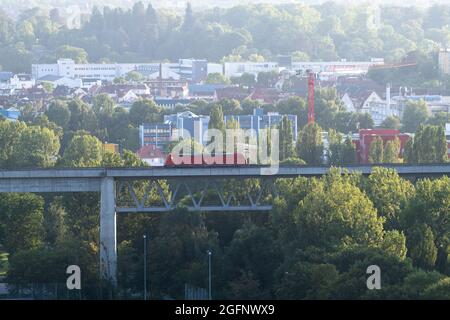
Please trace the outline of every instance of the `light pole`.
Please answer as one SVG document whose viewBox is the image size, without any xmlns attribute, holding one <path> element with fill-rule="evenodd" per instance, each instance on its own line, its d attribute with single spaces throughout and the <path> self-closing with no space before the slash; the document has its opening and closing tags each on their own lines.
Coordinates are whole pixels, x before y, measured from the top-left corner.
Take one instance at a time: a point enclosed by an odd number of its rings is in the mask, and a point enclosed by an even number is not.
<svg viewBox="0 0 450 320">
<path fill-rule="evenodd" d="M 146 236 L 144 233 L 143 237 L 144 243 L 144 300 L 147 300 L 147 243 Z"/>
<path fill-rule="evenodd" d="M 211 257 L 212 253 L 209 249 L 207 252 L 208 256 L 208 274 L 209 292 L 209 300 L 212 300 L 212 286 L 211 269 Z"/>
</svg>

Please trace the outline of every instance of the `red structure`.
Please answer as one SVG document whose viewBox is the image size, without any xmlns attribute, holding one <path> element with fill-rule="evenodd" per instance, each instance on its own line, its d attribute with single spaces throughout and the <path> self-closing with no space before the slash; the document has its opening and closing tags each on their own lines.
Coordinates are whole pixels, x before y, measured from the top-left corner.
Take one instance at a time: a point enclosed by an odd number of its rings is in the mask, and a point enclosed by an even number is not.
<svg viewBox="0 0 450 320">
<path fill-rule="evenodd" d="M 214 157 L 201 154 L 189 155 L 181 156 L 174 154 L 169 154 L 166 159 L 164 166 L 169 167 L 174 167 L 197 166 L 227 166 L 246 165 L 247 161 L 243 154 L 237 153 L 232 154 L 223 154 L 222 156 L 218 156 Z"/>
<path fill-rule="evenodd" d="M 393 140 L 397 137 L 400 141 L 400 152 L 399 156 L 403 157 L 404 148 L 410 137 L 408 134 L 400 133 L 400 131 L 393 129 L 359 129 L 359 139 L 353 141 L 356 147 L 357 155 L 359 163 L 368 163 L 369 154 L 370 146 L 372 142 L 375 138 L 380 137 L 383 141 L 384 147 L 387 142 Z"/>
<path fill-rule="evenodd" d="M 315 77 L 315 73 L 310 70 L 308 70 L 308 119 L 308 123 L 310 123 L 314 122 L 314 97 Z"/>
</svg>

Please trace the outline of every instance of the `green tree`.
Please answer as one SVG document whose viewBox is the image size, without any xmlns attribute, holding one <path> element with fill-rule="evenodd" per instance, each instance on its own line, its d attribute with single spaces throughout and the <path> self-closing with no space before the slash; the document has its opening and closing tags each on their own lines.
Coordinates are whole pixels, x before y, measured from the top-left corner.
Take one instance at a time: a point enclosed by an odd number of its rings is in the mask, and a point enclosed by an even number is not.
<svg viewBox="0 0 450 320">
<path fill-rule="evenodd" d="M 220 73 L 209 73 L 206 78 L 205 83 L 210 84 L 230 84 L 231 82 L 228 78 Z"/>
<path fill-rule="evenodd" d="M 327 248 L 331 246 L 359 244 L 368 246 L 381 244 L 383 237 L 383 225 L 384 219 L 378 216 L 377 212 L 369 198 L 348 178 L 340 176 L 339 172 L 333 172 L 323 178 L 321 182 L 310 187 L 312 188 L 294 211 L 295 222 L 298 227 L 298 231 L 300 235 L 300 241 L 304 246 L 311 245 Z"/>
<path fill-rule="evenodd" d="M 356 163 L 356 148 L 351 139 L 351 135 L 346 137 L 345 141 L 343 141 L 342 135 L 334 130 L 335 129 L 330 129 L 328 133 L 328 139 L 329 143 L 328 156 L 329 163 L 332 165 L 337 165 L 352 164 Z"/>
<path fill-rule="evenodd" d="M 380 126 L 381 128 L 394 129 L 400 129 L 401 125 L 400 119 L 398 117 L 394 116 L 387 116 L 383 121 Z"/>
<path fill-rule="evenodd" d="M 22 132 L 17 144 L 14 148 L 11 156 L 11 160 L 17 167 L 51 167 L 56 163 L 60 146 L 59 139 L 52 130 L 47 128 L 33 127 L 28 127 Z"/>
<path fill-rule="evenodd" d="M 133 103 L 130 109 L 129 114 L 129 119 L 132 125 L 136 127 L 144 123 L 156 123 L 162 120 L 162 112 L 161 108 L 156 105 L 152 100 L 140 100 L 142 101 L 137 101 Z"/>
<path fill-rule="evenodd" d="M 240 77 L 234 78 L 231 79 L 231 82 L 235 84 L 238 84 L 243 86 L 252 87 L 256 84 L 256 80 L 254 75 L 249 73 L 243 73 Z"/>
<path fill-rule="evenodd" d="M 420 224 L 412 227 L 408 234 L 408 244 L 410 256 L 415 264 L 419 267 L 426 269 L 430 269 L 434 268 L 436 262 L 437 256 L 437 248 L 435 244 L 435 237 L 431 228 L 425 224 Z"/>
<path fill-rule="evenodd" d="M 59 126 L 64 129 L 67 128 L 70 118 L 70 111 L 68 107 L 66 102 L 61 100 L 53 100 L 46 111 L 45 114 L 48 118 L 49 121 L 53 122 Z"/>
<path fill-rule="evenodd" d="M 51 245 L 54 245 L 61 242 L 66 238 L 67 228 L 65 219 L 66 213 L 62 205 L 61 198 L 56 196 L 55 198 L 44 212 L 44 218 L 43 225 L 45 232 L 46 237 L 45 241 Z"/>
<path fill-rule="evenodd" d="M 407 180 L 401 178 L 395 170 L 381 167 L 374 167 L 370 175 L 365 182 L 365 191 L 367 195 L 371 200 L 377 210 L 379 215 L 385 218 L 385 228 L 389 230 L 394 229 L 400 229 L 400 215 L 407 205 L 409 201 L 414 194 L 414 186 Z"/>
<path fill-rule="evenodd" d="M 21 250 L 26 250 L 36 248 L 42 245 L 45 235 L 43 225 L 43 221 L 44 201 L 42 197 L 32 194 L 26 194 L 6 193 L 0 195 L 0 240 L 8 253 L 13 254 Z"/>
<path fill-rule="evenodd" d="M 278 72 L 273 71 L 271 72 L 262 72 L 258 73 L 257 80 L 257 85 L 262 87 L 269 88 L 273 88 L 277 82 L 279 78 L 279 76 Z"/>
<path fill-rule="evenodd" d="M 222 131 L 220 132 L 225 132 L 224 115 L 223 116 L 222 106 L 218 104 L 215 104 L 211 110 L 209 123 L 208 124 L 208 129 L 216 129 Z"/>
<path fill-rule="evenodd" d="M 307 164 L 312 165 L 322 164 L 323 151 L 322 130 L 318 123 L 312 122 L 314 123 L 307 124 L 299 134 L 296 147 L 298 158 L 303 159 Z"/>
<path fill-rule="evenodd" d="M 137 82 L 142 81 L 144 77 L 143 76 L 140 72 L 135 71 L 131 71 L 126 74 L 126 80 L 130 81 L 131 82 Z"/>
<path fill-rule="evenodd" d="M 55 51 L 57 59 L 62 58 L 68 58 L 72 59 L 76 62 L 74 63 L 83 64 L 88 63 L 88 56 L 85 50 L 82 48 L 75 47 L 67 45 L 59 46 Z"/>
<path fill-rule="evenodd" d="M 279 147 L 280 161 L 284 161 L 285 159 L 290 158 L 294 156 L 294 144 L 292 127 L 292 123 L 287 116 L 283 116 L 282 120 L 280 123 L 278 128 L 279 132 L 279 140 L 280 138 Z"/>
<path fill-rule="evenodd" d="M 84 130 L 88 131 L 92 133 L 96 130 L 97 126 L 97 120 L 95 114 L 90 106 L 78 99 L 74 99 L 69 102 L 68 106 L 70 113 L 70 118 L 69 123 L 67 129 L 74 132 L 80 130 Z"/>
<path fill-rule="evenodd" d="M 447 222 L 449 218 L 449 214 L 448 210 L 443 210 L 449 200 L 450 184 L 450 179 L 447 177 L 443 177 L 435 180 L 422 179 L 416 183 L 416 190 L 415 194 L 408 203 L 408 205 L 401 216 L 401 224 L 408 238 L 418 224 L 424 224 L 430 227 L 435 239 L 434 242 L 438 250 L 436 264 L 436 269 L 444 273 L 449 268 L 449 262 L 448 257 L 450 253 L 450 246 L 449 238 L 450 226 Z M 427 244 L 422 246 L 428 254 L 432 254 L 432 250 L 428 249 L 432 246 L 430 242 L 432 237 L 430 232 L 424 230 L 422 238 L 427 240 Z"/>
<path fill-rule="evenodd" d="M 403 124 L 403 128 L 402 128 L 404 132 L 416 132 L 420 124 L 424 124 L 429 117 L 429 113 L 427 105 L 424 100 L 420 100 L 416 102 L 412 101 L 408 102 L 403 113 L 403 118 L 402 120 Z"/>
<path fill-rule="evenodd" d="M 383 158 L 383 162 L 386 163 L 398 163 L 399 161 L 400 147 L 400 141 L 397 136 L 394 140 L 391 140 L 387 142 L 384 150 Z"/>
<path fill-rule="evenodd" d="M 427 125 L 427 126 L 420 125 L 414 137 L 405 147 L 405 161 L 411 163 L 441 163 L 447 161 L 447 145 L 444 128 L 440 127 Z"/>
<path fill-rule="evenodd" d="M 24 123 L 20 121 L 14 122 L 9 121 L 0 118 L 0 167 L 6 167 L 14 164 L 11 160 L 14 149 L 18 144 L 20 140 L 21 133 L 27 129 L 27 127 Z"/>
<path fill-rule="evenodd" d="M 62 159 L 62 165 L 70 167 L 93 167 L 100 166 L 102 159 L 102 144 L 97 138 L 90 135 L 85 132 L 77 132 L 74 136 L 70 141 L 67 147 L 64 152 Z"/>
<path fill-rule="evenodd" d="M 381 137 L 375 137 L 377 138 L 373 139 L 370 145 L 369 152 L 369 157 L 368 159 L 370 163 L 383 163 L 384 155 L 384 150 L 383 141 Z"/>
</svg>

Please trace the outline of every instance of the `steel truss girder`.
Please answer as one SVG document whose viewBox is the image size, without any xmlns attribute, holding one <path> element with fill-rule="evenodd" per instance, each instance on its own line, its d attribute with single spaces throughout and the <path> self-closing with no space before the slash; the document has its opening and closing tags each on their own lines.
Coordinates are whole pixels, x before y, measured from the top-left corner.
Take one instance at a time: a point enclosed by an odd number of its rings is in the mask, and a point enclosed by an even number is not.
<svg viewBox="0 0 450 320">
<path fill-rule="evenodd" d="M 247 190 L 240 194 L 241 200 L 240 202 L 236 194 L 239 190 L 234 190 L 239 185 L 233 184 L 231 189 L 225 194 L 223 184 L 230 180 L 205 178 L 197 179 L 180 179 L 168 181 L 169 185 L 172 187 L 170 191 L 166 190 L 159 180 L 155 179 L 148 180 L 136 179 L 117 180 L 116 212 L 121 213 L 146 213 L 169 212 L 179 207 L 183 207 L 190 211 L 211 212 L 215 212 L 262 211 L 268 211 L 272 209 L 272 204 L 264 204 L 264 197 L 270 195 L 274 197 L 278 196 L 274 177 L 263 177 L 254 180 L 259 180 L 259 188 L 254 192 Z M 133 183 L 147 181 L 148 183 L 142 196 L 138 196 Z M 157 196 L 162 205 L 146 204 L 152 191 Z M 121 205 L 120 196 L 124 192 L 128 192 L 128 196 L 131 203 L 127 205 Z M 205 199 L 207 194 L 215 196 L 217 201 L 213 204 L 205 203 Z M 200 186 L 200 190 L 194 190 L 192 183 L 198 187 Z M 234 178 L 237 182 L 246 180 Z M 183 189 L 186 193 L 180 197 Z M 183 204 L 190 201 L 189 205 Z"/>
</svg>

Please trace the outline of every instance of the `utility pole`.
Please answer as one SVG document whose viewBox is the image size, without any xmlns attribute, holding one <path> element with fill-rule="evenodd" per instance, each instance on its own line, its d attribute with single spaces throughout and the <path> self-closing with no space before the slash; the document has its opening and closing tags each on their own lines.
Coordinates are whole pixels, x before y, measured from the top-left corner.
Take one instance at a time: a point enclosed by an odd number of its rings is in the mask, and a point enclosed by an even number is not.
<svg viewBox="0 0 450 320">
<path fill-rule="evenodd" d="M 211 269 L 211 257 L 212 253 L 209 249 L 207 252 L 208 256 L 208 271 L 209 277 L 208 276 L 209 287 L 209 291 L 208 289 L 209 295 L 209 300 L 212 300 L 212 286 Z"/>
<path fill-rule="evenodd" d="M 144 300 L 147 300 L 147 241 L 145 233 L 143 236 L 144 244 Z"/>
</svg>

